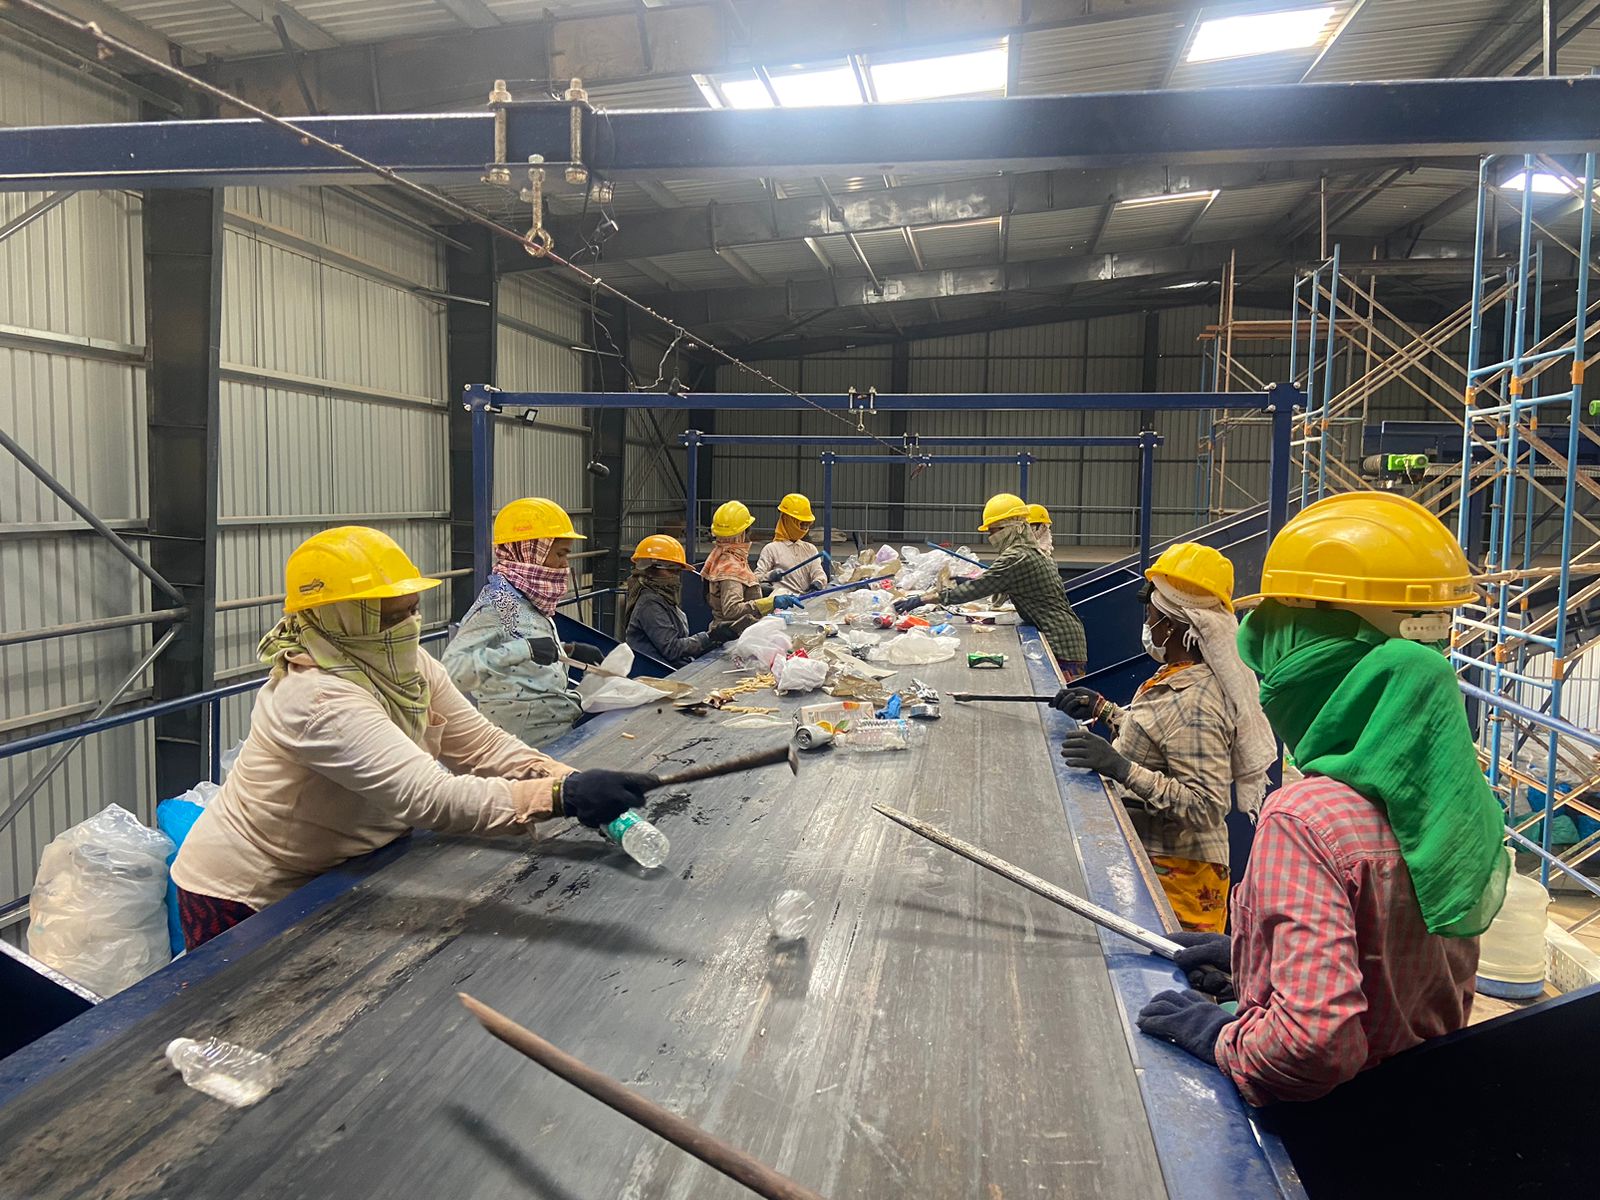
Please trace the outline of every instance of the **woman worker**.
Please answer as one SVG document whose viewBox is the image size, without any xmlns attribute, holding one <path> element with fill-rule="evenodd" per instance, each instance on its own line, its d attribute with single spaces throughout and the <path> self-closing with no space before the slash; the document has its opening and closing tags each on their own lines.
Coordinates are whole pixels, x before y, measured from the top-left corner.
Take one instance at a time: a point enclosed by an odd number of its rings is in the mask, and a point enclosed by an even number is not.
<svg viewBox="0 0 1600 1200">
<path fill-rule="evenodd" d="M 714 623 L 708 631 L 691 635 L 686 616 L 681 607 L 681 572 L 688 567 L 684 549 L 678 539 L 657 533 L 640 540 L 632 556 L 633 570 L 627 582 L 623 610 L 627 643 L 637 653 L 655 658 L 676 669 L 684 666 L 713 647 L 733 640 L 737 633 L 729 623 Z"/>
<path fill-rule="evenodd" d="M 1161 992 L 1140 1011 L 1137 1025 L 1221 1069 L 1249 1104 L 1313 1100 L 1387 1058 L 1468 1024 L 1482 933 L 1502 904 L 1508 873 L 1503 810 L 1485 779 L 1448 651 L 1452 609 L 1475 599 L 1471 568 L 1454 536 L 1424 507 L 1392 492 L 1356 492 L 1329 497 L 1306 507 L 1280 530 L 1266 551 L 1258 606 L 1241 623 L 1237 649 L 1259 679 L 1261 708 L 1304 776 L 1271 793 L 1260 812 L 1251 857 L 1232 904 L 1233 934 L 1188 934 L 1176 963 L 1197 990 Z M 1237 1014 L 1227 1012 L 1200 991 L 1237 996 Z"/>
<path fill-rule="evenodd" d="M 808 497 L 798 493 L 789 493 L 779 503 L 775 538 L 760 552 L 755 575 L 772 587 L 774 596 L 806 593 L 826 587 L 828 583 L 827 567 L 831 565 L 831 557 L 806 539 L 815 520 Z"/>
<path fill-rule="evenodd" d="M 529 748 L 479 715 L 453 685 L 443 667 L 420 647 L 419 593 L 434 587 L 387 534 L 351 525 L 316 533 L 291 554 L 286 567 L 286 615 L 262 640 L 258 654 L 272 670 L 255 703 L 249 732 L 234 768 L 191 830 L 172 867 L 186 944 L 191 949 L 286 895 L 318 874 L 420 827 L 450 833 L 526 835 L 536 823 L 567 815 L 595 828 L 643 801 L 649 776 L 603 770 L 579 772 Z"/>
<path fill-rule="evenodd" d="M 485 717 L 530 746 L 544 745 L 570 730 L 583 715 L 561 656 L 594 666 L 604 659 L 597 647 L 582 643 L 558 644 L 553 618 L 569 584 L 568 556 L 575 540 L 584 540 L 574 529 L 569 514 L 548 498 L 524 498 L 509 503 L 496 517 L 493 529 L 494 568 L 484 588 L 461 622 L 459 632 L 443 653 L 442 662 L 455 686 L 472 697 Z"/>
<path fill-rule="evenodd" d="M 1060 755 L 1072 766 L 1093 770 L 1113 781 L 1168 900 L 1185 931 L 1222 933 L 1226 927 L 1231 876 L 1226 818 L 1233 800 L 1252 818 L 1261 806 L 1278 747 L 1258 700 L 1256 678 L 1241 659 L 1236 644 L 1238 624 L 1233 612 L 1234 565 L 1216 549 L 1195 542 L 1168 546 L 1145 573 L 1147 582 L 1140 592 L 1145 652 L 1160 665 L 1124 709 L 1083 686 L 1063 688 L 1051 705 L 1083 723 L 1101 720 L 1113 736 L 1111 742 L 1083 728 L 1066 735 Z"/>
<path fill-rule="evenodd" d="M 1036 544 L 1042 553 L 1053 561 L 1053 540 L 1052 521 L 1047 509 L 1042 504 L 1030 503 L 1028 507 L 1027 522 Z"/>
<path fill-rule="evenodd" d="M 1023 622 L 1034 626 L 1046 639 L 1068 681 L 1083 675 L 1087 665 L 1087 645 L 1082 623 L 1069 605 L 1056 566 L 1041 555 L 1026 520 L 1028 509 L 1026 502 L 1014 494 L 1004 493 L 992 497 L 985 505 L 980 529 L 1001 552 L 980 576 L 895 602 L 896 611 L 905 613 L 925 604 L 955 605 L 1003 593 L 1009 596 Z"/>
<path fill-rule="evenodd" d="M 711 528 L 716 543 L 701 572 L 714 622 L 727 623 L 737 633 L 777 608 L 799 607 L 800 603 L 791 593 L 775 593 L 773 597 L 762 597 L 757 574 L 749 566 L 750 543 L 747 533 L 754 519 L 748 508 L 739 500 L 723 503 L 713 515 Z"/>
</svg>

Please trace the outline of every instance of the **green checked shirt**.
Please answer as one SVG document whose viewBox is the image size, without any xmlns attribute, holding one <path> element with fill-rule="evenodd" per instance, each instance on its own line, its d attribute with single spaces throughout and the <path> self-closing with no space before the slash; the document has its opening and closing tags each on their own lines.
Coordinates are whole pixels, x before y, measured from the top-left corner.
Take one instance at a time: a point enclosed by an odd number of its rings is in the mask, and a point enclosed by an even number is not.
<svg viewBox="0 0 1600 1200">
<path fill-rule="evenodd" d="M 1010 597 L 1022 620 L 1038 629 L 1059 661 L 1073 663 L 1086 662 L 1088 657 L 1084 627 L 1066 598 L 1062 581 L 1054 563 L 1033 546 L 1017 546 L 1003 551 L 982 575 L 939 590 L 938 603 L 949 605 L 965 603 L 1002 593 Z"/>
</svg>

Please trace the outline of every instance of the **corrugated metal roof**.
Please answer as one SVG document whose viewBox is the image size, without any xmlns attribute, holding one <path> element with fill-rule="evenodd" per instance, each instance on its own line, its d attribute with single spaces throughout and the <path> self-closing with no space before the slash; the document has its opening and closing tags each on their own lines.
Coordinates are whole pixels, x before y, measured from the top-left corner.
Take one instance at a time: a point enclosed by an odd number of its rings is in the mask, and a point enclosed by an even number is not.
<svg viewBox="0 0 1600 1200">
<path fill-rule="evenodd" d="M 708 288 L 737 286 L 745 282 L 742 276 L 715 252 L 708 250 L 695 250 L 651 259 L 650 264 L 671 277 L 674 282 L 686 288 Z"/>
<path fill-rule="evenodd" d="M 1150 89 L 1158 86 L 1184 32 L 1185 18 L 1178 13 L 1029 33 L 1022 38 L 1017 94 L 1045 94 Z"/>
<path fill-rule="evenodd" d="M 117 0 L 111 6 L 128 16 L 149 26 L 171 40 L 198 52 L 228 56 L 236 56 L 282 49 L 271 24 L 256 21 L 223 0 Z"/>
<path fill-rule="evenodd" d="M 1504 9 L 1504 0 L 1370 0 L 1326 56 L 1313 78 L 1318 82 L 1432 77 L 1470 43 L 1483 37 L 1486 23 L 1496 20 Z"/>
<path fill-rule="evenodd" d="M 1188 201 L 1137 205 L 1119 205 L 1113 211 L 1102 239 L 1101 250 L 1132 250 L 1170 244 L 1199 214 L 1205 201 L 1197 199 Z"/>
<path fill-rule="evenodd" d="M 917 242 L 927 266 L 932 270 L 997 261 L 999 249 L 999 220 L 993 219 L 916 230 Z"/>
<path fill-rule="evenodd" d="M 1286 215 L 1315 186 L 1304 181 L 1247 188 L 1222 190 L 1199 222 L 1195 236 L 1197 240 L 1214 240 L 1260 229 Z"/>
<path fill-rule="evenodd" d="M 1099 206 L 1017 215 L 1009 219 L 1008 252 L 1010 259 L 1018 261 L 1081 254 L 1086 252 L 1102 211 Z"/>
</svg>

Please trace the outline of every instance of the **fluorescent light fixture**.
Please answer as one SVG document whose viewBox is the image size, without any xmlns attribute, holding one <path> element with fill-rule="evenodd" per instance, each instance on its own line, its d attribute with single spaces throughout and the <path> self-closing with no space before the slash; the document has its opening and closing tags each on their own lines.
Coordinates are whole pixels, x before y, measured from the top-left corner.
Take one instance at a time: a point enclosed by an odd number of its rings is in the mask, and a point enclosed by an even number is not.
<svg viewBox="0 0 1600 1200">
<path fill-rule="evenodd" d="M 1317 7 L 1293 9 L 1216 18 L 1203 21 L 1196 33 L 1186 58 L 1191 64 L 1310 48 L 1321 40 L 1336 10 L 1332 4 Z"/>
<path fill-rule="evenodd" d="M 1161 194 L 1118 200 L 1118 207 L 1136 207 L 1185 202 L 1211 202 L 1219 193 L 1219 189 L 1203 190 Z"/>
<path fill-rule="evenodd" d="M 999 46 L 984 50 L 899 61 L 874 63 L 868 68 L 877 100 L 886 103 L 914 101 L 941 98 L 1004 95 L 1008 71 L 1008 48 L 1003 41 Z"/>
<path fill-rule="evenodd" d="M 1554 173 L 1534 171 L 1530 187 L 1533 194 L 1545 196 L 1560 196 L 1573 194 L 1576 188 Z M 1503 180 L 1498 186 L 1501 190 L 1522 193 L 1527 185 L 1527 171 L 1519 171 Z"/>
<path fill-rule="evenodd" d="M 843 65 L 800 69 L 781 74 L 770 73 L 772 84 L 783 107 L 845 106 L 863 104 L 864 99 L 855 73 L 847 63 Z"/>
</svg>

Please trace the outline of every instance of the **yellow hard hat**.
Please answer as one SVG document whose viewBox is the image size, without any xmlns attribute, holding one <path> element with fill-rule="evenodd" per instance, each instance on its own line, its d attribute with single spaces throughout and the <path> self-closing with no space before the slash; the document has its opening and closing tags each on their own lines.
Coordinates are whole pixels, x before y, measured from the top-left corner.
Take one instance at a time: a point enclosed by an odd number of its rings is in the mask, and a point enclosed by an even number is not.
<svg viewBox="0 0 1600 1200">
<path fill-rule="evenodd" d="M 562 507 L 550 500 L 542 498 L 522 498 L 508 503 L 496 516 L 493 527 L 493 544 L 498 545 L 516 542 L 549 538 L 587 540 L 574 529 L 571 517 Z"/>
<path fill-rule="evenodd" d="M 778 512 L 789 516 L 799 521 L 807 523 L 814 523 L 815 519 L 809 499 L 801 493 L 791 493 L 784 496 L 777 506 Z"/>
<path fill-rule="evenodd" d="M 291 613 L 344 601 L 399 597 L 416 594 L 438 586 L 442 581 L 425 577 L 392 537 L 363 526 L 344 526 L 322 531 L 305 540 L 289 557 L 285 568 L 286 612 Z"/>
<path fill-rule="evenodd" d="M 1233 611 L 1234 568 L 1230 560 L 1212 547 L 1196 543 L 1186 542 L 1172 545 L 1165 549 L 1145 572 L 1145 578 L 1154 581 L 1158 575 L 1166 583 L 1178 590 L 1192 594 L 1207 594 L 1219 598 L 1229 612 Z"/>
<path fill-rule="evenodd" d="M 1052 521 L 1047 510 L 1042 504 L 1030 503 L 1027 507 L 1027 520 L 1030 525 L 1052 525 Z"/>
<path fill-rule="evenodd" d="M 992 497 L 984 506 L 981 523 L 978 528 L 980 532 L 987 532 L 994 523 L 1027 516 L 1029 507 L 1019 496 L 1009 493 L 1001 493 Z"/>
<path fill-rule="evenodd" d="M 687 568 L 688 564 L 683 545 L 676 539 L 668 535 L 656 534 L 645 537 L 639 542 L 632 555 L 633 562 L 647 561 L 664 564 L 671 563 Z"/>
<path fill-rule="evenodd" d="M 1391 492 L 1363 491 L 1327 497 L 1305 508 L 1280 530 L 1267 550 L 1259 595 L 1247 598 L 1250 603 L 1263 598 L 1311 600 L 1406 610 L 1450 609 L 1477 599 L 1464 550 L 1438 518 L 1417 502 Z"/>
<path fill-rule="evenodd" d="M 740 501 L 731 500 L 719 506 L 713 515 L 711 529 L 714 536 L 721 537 L 734 536 L 749 528 L 754 522 L 754 518 L 747 506 Z"/>
</svg>

